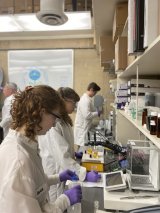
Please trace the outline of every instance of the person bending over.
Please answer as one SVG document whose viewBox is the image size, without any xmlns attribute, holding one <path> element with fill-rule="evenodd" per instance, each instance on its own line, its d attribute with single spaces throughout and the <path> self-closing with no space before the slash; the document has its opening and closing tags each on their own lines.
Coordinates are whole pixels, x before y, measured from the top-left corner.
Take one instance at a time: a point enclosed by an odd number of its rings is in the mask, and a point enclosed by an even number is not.
<svg viewBox="0 0 160 213">
<path fill-rule="evenodd" d="M 50 185 L 71 179 L 74 174 L 72 171 L 68 170 L 62 172 L 62 173 L 49 176 L 46 176 L 42 166 L 37 139 L 37 135 L 44 135 L 51 127 L 55 125 L 56 119 L 60 117 L 61 106 L 63 103 L 57 92 L 49 86 L 39 85 L 15 94 L 15 99 L 11 107 L 12 123 L 11 127 L 0 148 L 0 212 L 5 213 L 30 213 L 62 213 L 69 206 L 81 201 L 82 194 L 80 186 L 76 186 L 66 191 L 52 204 L 49 200 L 49 196 L 48 192 Z"/>
<path fill-rule="evenodd" d="M 73 171 L 80 181 L 86 181 L 95 182 L 99 180 L 100 176 L 97 172 L 93 171 L 89 172 L 86 172 L 86 168 L 81 166 L 76 162 L 75 158 L 75 153 L 76 157 L 82 157 L 82 153 L 76 153 L 74 151 L 74 139 L 72 127 L 72 121 L 69 115 L 74 111 L 76 104 L 80 99 L 77 93 L 72 89 L 68 87 L 62 87 L 58 89 L 59 94 L 63 100 L 65 105 L 63 111 L 61 112 L 62 118 L 57 121 L 56 126 L 51 128 L 47 135 L 39 137 L 40 152 L 42 157 L 42 161 L 45 172 L 49 175 L 53 174 L 58 173 L 63 170 L 68 168 Z M 50 188 L 50 200 L 55 201 L 59 195 L 63 193 L 65 187 L 64 183 L 60 183 Z M 47 147 L 46 145 L 47 142 Z"/>
</svg>

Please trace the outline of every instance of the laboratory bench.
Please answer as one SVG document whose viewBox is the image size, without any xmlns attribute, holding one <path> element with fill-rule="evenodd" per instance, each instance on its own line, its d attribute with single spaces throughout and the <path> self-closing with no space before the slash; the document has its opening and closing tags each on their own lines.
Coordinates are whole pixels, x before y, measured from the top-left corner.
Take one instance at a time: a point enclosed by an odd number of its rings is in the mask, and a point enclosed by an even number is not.
<svg viewBox="0 0 160 213">
<path fill-rule="evenodd" d="M 94 210 L 94 202 L 97 201 L 99 202 L 99 210 L 101 210 L 101 212 L 107 212 L 105 213 L 114 212 L 123 212 L 134 209 L 153 205 L 160 205 L 160 194 L 159 192 L 141 191 L 131 191 L 127 189 L 122 192 L 123 191 L 111 191 L 109 192 L 105 190 L 107 189 L 95 187 L 91 188 L 86 187 L 82 187 L 82 192 L 83 196 L 82 201 L 82 213 L 95 213 Z"/>
<path fill-rule="evenodd" d="M 104 207 L 104 199 L 103 188 L 93 187 L 94 188 L 86 187 L 82 187 L 82 213 L 94 213 L 94 202 L 97 201 L 99 202 L 99 210 L 105 210 Z"/>
<path fill-rule="evenodd" d="M 122 191 L 108 191 L 103 187 L 86 187 L 82 185 L 82 196 L 83 194 L 82 203 L 82 213 L 95 213 L 94 208 L 94 202 L 97 201 L 99 202 L 99 211 L 102 212 L 124 212 L 132 209 L 149 206 L 154 205 L 159 205 L 160 203 L 160 194 L 159 192 L 134 190 L 125 189 Z M 117 155 L 115 155 L 109 152 L 105 152 L 104 169 L 104 173 L 114 171 L 118 166 Z"/>
<path fill-rule="evenodd" d="M 82 185 L 82 213 L 95 213 L 94 208 L 94 202 L 97 201 L 99 202 L 99 211 L 105 211 L 107 213 L 108 211 L 104 209 L 104 198 L 103 187 L 86 187 Z M 107 155 L 105 151 L 104 160 L 104 171 L 110 171 L 110 169 L 115 169 L 112 167 L 116 167 L 118 166 L 115 162 L 116 157 L 111 154 Z M 84 151 L 87 147 L 85 146 L 83 147 L 81 147 L 79 151 Z M 78 159 L 76 160 L 80 163 L 82 162 Z M 112 161 L 114 165 L 113 164 L 111 168 L 110 161 L 112 165 Z"/>
<path fill-rule="evenodd" d="M 105 210 L 104 205 L 104 198 L 103 187 L 86 187 L 82 185 L 82 196 L 83 194 L 82 203 L 82 213 L 95 213 L 94 208 L 94 202 L 97 201 L 99 202 L 99 212 L 101 209 L 101 212 L 111 212 L 107 210 Z M 118 164 L 117 162 L 116 164 L 117 156 L 115 156 L 109 152 L 107 153 L 105 150 L 104 161 L 104 171 L 107 172 L 108 172 L 117 168 Z M 84 151 L 87 147 L 85 146 L 84 147 L 80 147 L 82 148 L 78 151 Z M 81 161 L 79 160 L 78 160 L 79 162 Z M 114 212 L 113 210 L 112 212 Z"/>
</svg>

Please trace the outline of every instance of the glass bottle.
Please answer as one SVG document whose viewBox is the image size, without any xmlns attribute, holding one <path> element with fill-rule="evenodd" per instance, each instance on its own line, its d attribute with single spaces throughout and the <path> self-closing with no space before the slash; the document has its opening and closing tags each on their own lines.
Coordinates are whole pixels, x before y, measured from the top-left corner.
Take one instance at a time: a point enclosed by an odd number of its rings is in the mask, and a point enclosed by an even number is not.
<svg viewBox="0 0 160 213">
<path fill-rule="evenodd" d="M 154 111 L 152 111 L 151 114 L 151 118 L 150 119 L 155 121 L 155 122 L 157 126 L 157 117 L 158 113 Z"/>
<path fill-rule="evenodd" d="M 157 137 L 160 138 L 160 113 L 158 113 L 157 124 Z"/>
<path fill-rule="evenodd" d="M 151 120 L 150 123 L 150 134 L 152 135 L 156 135 L 156 126 L 157 128 L 155 120 Z"/>
<path fill-rule="evenodd" d="M 147 108 L 144 108 L 142 114 L 142 126 L 145 126 L 146 124 L 146 118 L 148 114 Z"/>
</svg>

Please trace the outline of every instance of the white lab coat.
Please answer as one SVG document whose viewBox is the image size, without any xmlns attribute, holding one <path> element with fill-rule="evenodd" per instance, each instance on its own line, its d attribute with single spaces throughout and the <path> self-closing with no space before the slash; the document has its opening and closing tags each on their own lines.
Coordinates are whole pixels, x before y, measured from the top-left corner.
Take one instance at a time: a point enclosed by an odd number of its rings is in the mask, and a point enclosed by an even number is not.
<svg viewBox="0 0 160 213">
<path fill-rule="evenodd" d="M 75 121 L 74 128 L 74 140 L 75 144 L 80 146 L 84 146 L 84 145 L 88 140 L 88 132 L 92 125 L 92 120 L 93 118 L 98 116 L 98 112 L 95 111 L 92 101 L 92 99 L 93 98 L 89 97 L 85 92 L 82 97 L 81 97 L 79 102 L 78 105 Z"/>
<path fill-rule="evenodd" d="M 63 194 L 57 199 L 55 203 L 49 203 L 48 189 L 51 184 L 55 184 L 60 181 L 58 175 L 47 177 L 44 173 L 41 162 L 38 149 L 38 144 L 34 142 L 23 136 L 14 130 L 10 129 L 8 134 L 0 146 L 0 212 L 3 213 L 52 213 L 62 213 L 70 204 L 69 200 L 67 196 Z"/>
<path fill-rule="evenodd" d="M 40 154 L 42 158 L 42 162 L 45 173 L 49 175 L 58 173 L 67 169 L 69 169 L 75 172 L 78 176 L 81 181 L 85 180 L 86 174 L 86 168 L 82 167 L 75 161 L 74 152 L 74 140 L 72 127 L 68 124 L 62 123 L 62 121 L 59 121 L 56 125 L 56 127 L 52 127 L 49 131 L 45 136 L 40 136 L 38 139 L 40 150 Z M 60 183 L 55 186 L 51 186 L 49 193 L 51 201 L 55 201 L 58 196 L 63 193 L 64 189 L 64 183 Z"/>
<path fill-rule="evenodd" d="M 12 119 L 10 112 L 11 108 L 11 105 L 14 99 L 14 94 L 11 95 L 4 100 L 4 104 L 2 108 L 2 122 L 1 120 L 0 125 L 3 129 L 4 137 L 7 135 L 9 130 Z"/>
</svg>

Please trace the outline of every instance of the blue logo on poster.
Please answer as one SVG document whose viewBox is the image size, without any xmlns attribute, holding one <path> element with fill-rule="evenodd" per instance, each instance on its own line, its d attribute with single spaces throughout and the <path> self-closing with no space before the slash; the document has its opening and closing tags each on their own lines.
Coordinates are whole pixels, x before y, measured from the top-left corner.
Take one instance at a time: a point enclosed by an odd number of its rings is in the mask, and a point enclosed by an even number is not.
<svg viewBox="0 0 160 213">
<path fill-rule="evenodd" d="M 39 79 L 41 74 L 40 73 L 38 70 L 31 70 L 29 74 L 30 79 L 34 80 L 38 80 Z"/>
</svg>

